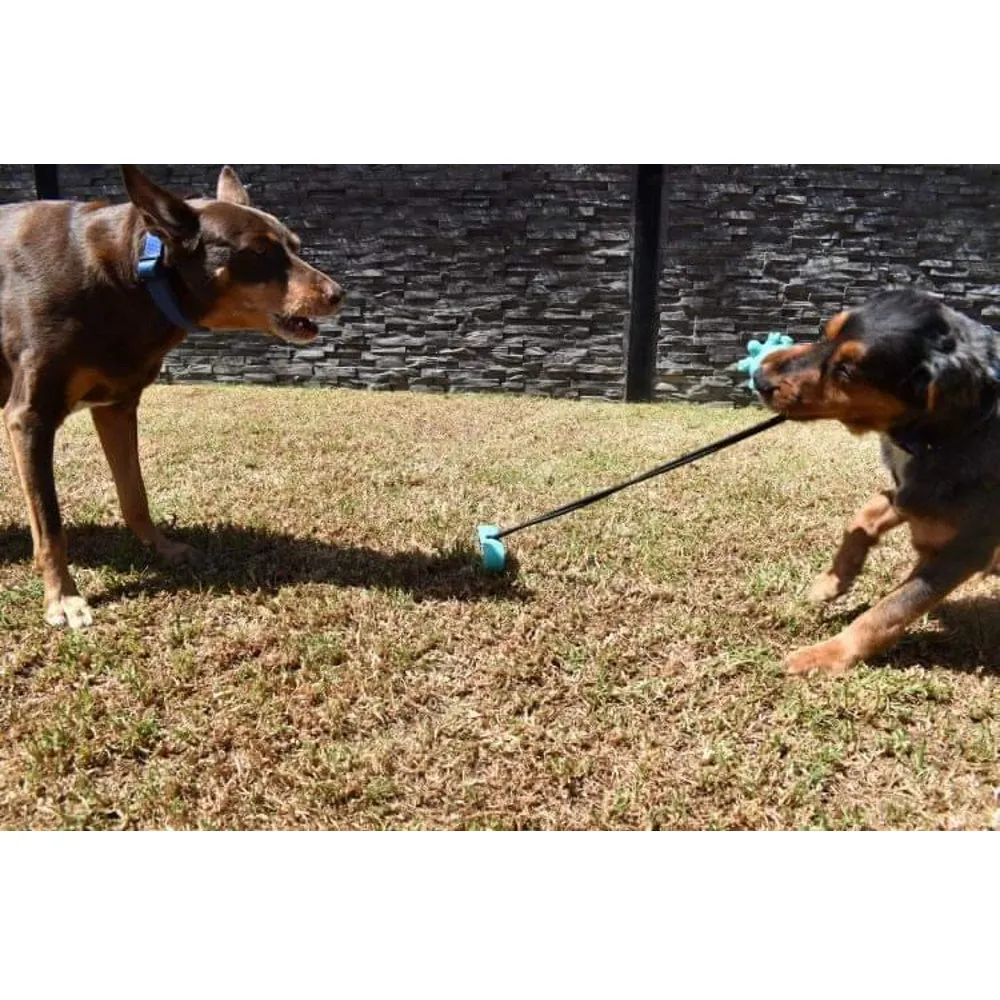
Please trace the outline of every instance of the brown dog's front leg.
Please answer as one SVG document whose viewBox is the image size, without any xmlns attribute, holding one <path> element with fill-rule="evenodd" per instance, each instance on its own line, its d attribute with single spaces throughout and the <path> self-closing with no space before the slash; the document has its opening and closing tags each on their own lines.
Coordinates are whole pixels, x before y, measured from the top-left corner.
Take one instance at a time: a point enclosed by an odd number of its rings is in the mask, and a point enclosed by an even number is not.
<svg viewBox="0 0 1000 1000">
<path fill-rule="evenodd" d="M 155 548 L 159 555 L 171 564 L 184 562 L 196 556 L 198 551 L 185 544 L 167 539 L 152 521 L 139 462 L 137 420 L 137 401 L 131 403 L 92 408 L 92 418 L 113 476 L 124 520 L 142 542 Z"/>
<path fill-rule="evenodd" d="M 799 674 L 814 671 L 841 673 L 859 662 L 887 649 L 900 639 L 908 626 L 935 606 L 960 584 L 990 564 L 993 546 L 980 539 L 955 538 L 933 553 L 923 549 L 917 565 L 907 580 L 874 607 L 857 618 L 837 636 L 824 642 L 795 651 L 786 658 L 785 665 L 789 672 Z"/>
<path fill-rule="evenodd" d="M 46 623 L 55 626 L 68 625 L 74 629 L 92 624 L 91 610 L 79 592 L 68 570 L 66 544 L 56 493 L 53 466 L 54 441 L 56 426 L 31 409 L 30 405 L 12 400 L 5 411 L 4 416 L 16 468 L 27 503 L 33 541 L 35 561 L 43 579 Z"/>
<path fill-rule="evenodd" d="M 822 603 L 834 600 L 847 592 L 862 569 L 870 551 L 879 541 L 882 535 L 903 523 L 906 517 L 893 505 L 893 492 L 887 491 L 869 500 L 857 513 L 846 528 L 839 548 L 835 555 L 830 569 L 816 577 L 808 594 L 808 600 L 813 603 Z"/>
</svg>

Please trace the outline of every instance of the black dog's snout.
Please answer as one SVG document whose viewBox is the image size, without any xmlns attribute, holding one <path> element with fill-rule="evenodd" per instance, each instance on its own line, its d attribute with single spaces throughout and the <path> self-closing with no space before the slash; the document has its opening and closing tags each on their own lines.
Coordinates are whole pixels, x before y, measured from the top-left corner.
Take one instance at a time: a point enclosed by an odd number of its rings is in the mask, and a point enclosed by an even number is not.
<svg viewBox="0 0 1000 1000">
<path fill-rule="evenodd" d="M 768 375 L 764 372 L 763 368 L 759 368 L 754 372 L 753 380 L 756 391 L 762 395 L 766 395 L 773 392 L 775 387 Z"/>
</svg>

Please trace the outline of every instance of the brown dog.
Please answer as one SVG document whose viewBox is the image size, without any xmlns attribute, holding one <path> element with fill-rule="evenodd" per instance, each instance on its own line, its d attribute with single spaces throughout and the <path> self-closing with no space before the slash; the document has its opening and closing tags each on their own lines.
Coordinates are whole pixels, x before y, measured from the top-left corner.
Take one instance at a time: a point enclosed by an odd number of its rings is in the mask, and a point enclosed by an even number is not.
<svg viewBox="0 0 1000 1000">
<path fill-rule="evenodd" d="M 883 460 L 893 481 L 893 487 L 869 500 L 848 525 L 829 570 L 817 577 L 809 596 L 815 602 L 830 601 L 848 592 L 871 550 L 885 533 L 905 524 L 909 529 L 917 560 L 907 580 L 832 639 L 794 652 L 785 661 L 790 672 L 840 672 L 881 652 L 900 639 L 906 628 L 968 578 L 995 566 L 1000 545 L 1000 333 L 950 309 L 936 298 L 911 288 L 885 292 L 829 320 L 819 343 L 795 346 L 767 356 L 754 379 L 768 407 L 795 420 L 836 419 L 854 433 L 876 432 L 881 438 Z"/>
<path fill-rule="evenodd" d="M 320 331 L 312 320 L 334 315 L 344 296 L 338 283 L 299 259 L 300 240 L 275 218 L 252 207 L 236 172 L 225 166 L 219 176 L 216 199 L 186 201 L 158 187 L 134 166 L 121 168 L 130 203 L 110 207 L 102 203 L 39 202 L 0 206 L 0 398 L 15 465 L 27 502 L 36 563 L 44 580 L 45 620 L 52 625 L 87 626 L 93 615 L 68 572 L 66 542 L 52 473 L 55 431 L 71 411 L 89 408 L 111 470 L 125 521 L 141 540 L 170 562 L 184 561 L 193 553 L 189 546 L 167 540 L 151 520 L 139 464 L 136 411 L 143 390 L 157 377 L 165 355 L 192 329 L 266 331 L 298 346 L 313 341 Z"/>
</svg>

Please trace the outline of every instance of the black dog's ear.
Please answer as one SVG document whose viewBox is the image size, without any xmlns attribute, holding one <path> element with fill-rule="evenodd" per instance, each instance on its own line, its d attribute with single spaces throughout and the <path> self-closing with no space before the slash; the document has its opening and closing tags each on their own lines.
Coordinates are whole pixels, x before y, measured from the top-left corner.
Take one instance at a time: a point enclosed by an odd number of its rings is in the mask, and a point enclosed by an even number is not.
<svg viewBox="0 0 1000 1000">
<path fill-rule="evenodd" d="M 226 165 L 222 169 L 219 176 L 217 186 L 217 199 L 245 207 L 251 204 L 250 198 L 237 173 L 230 166 Z"/>
<path fill-rule="evenodd" d="M 198 213 L 182 199 L 159 187 L 136 167 L 132 165 L 122 165 L 121 170 L 125 186 L 130 200 L 140 212 L 149 229 L 170 241 L 190 245 L 197 242 L 200 233 Z"/>
<path fill-rule="evenodd" d="M 967 412 L 976 410 L 982 403 L 984 394 L 989 388 L 990 378 L 977 354 L 964 343 L 959 331 L 949 326 L 939 331 L 929 347 L 929 357 L 925 367 L 925 373 L 928 379 L 926 394 L 926 410 L 936 417 L 944 419 L 961 416 Z"/>
</svg>

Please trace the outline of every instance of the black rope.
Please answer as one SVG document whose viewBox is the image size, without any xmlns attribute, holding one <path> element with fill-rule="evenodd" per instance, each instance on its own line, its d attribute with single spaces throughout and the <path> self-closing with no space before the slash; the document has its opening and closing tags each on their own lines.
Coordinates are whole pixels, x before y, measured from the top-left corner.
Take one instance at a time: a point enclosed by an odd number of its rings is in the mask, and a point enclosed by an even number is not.
<svg viewBox="0 0 1000 1000">
<path fill-rule="evenodd" d="M 502 538 L 532 526 L 537 525 L 586 507 L 620 491 L 713 454 L 774 427 L 788 419 L 783 415 L 777 415 L 767 420 L 656 467 L 630 480 L 607 488 L 576 501 L 564 505 L 532 519 L 499 532 L 495 537 Z"/>
</svg>

